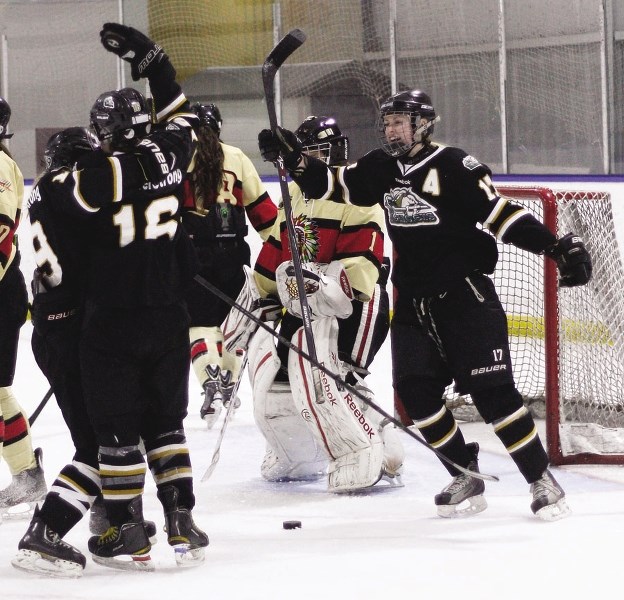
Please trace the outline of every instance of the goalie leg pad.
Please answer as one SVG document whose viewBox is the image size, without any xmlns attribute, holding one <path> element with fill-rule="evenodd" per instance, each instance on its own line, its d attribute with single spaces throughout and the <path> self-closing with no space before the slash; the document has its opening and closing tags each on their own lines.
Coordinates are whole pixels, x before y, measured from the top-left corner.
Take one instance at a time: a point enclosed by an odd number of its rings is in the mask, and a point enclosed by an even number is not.
<svg viewBox="0 0 624 600">
<path fill-rule="evenodd" d="M 319 370 L 322 403 L 317 402 L 313 371 L 310 363 L 291 349 L 289 356 L 289 374 L 293 387 L 293 399 L 301 414 L 311 426 L 318 443 L 323 445 L 330 457 L 329 476 L 329 490 L 333 492 L 352 491 L 372 486 L 380 479 L 383 473 L 384 451 L 383 441 L 378 428 L 365 413 L 350 393 L 338 387 L 337 383 Z M 316 350 L 318 361 L 333 373 L 340 374 L 341 370 L 337 349 L 338 324 L 335 317 L 315 320 L 312 324 L 314 338 L 317 342 Z M 293 337 L 293 344 L 308 352 L 303 327 Z"/>
<path fill-rule="evenodd" d="M 402 467 L 405 457 L 405 453 L 401 438 L 392 423 L 378 412 L 373 409 L 361 399 L 357 397 L 357 401 L 372 423 L 376 426 L 380 433 L 384 448 L 384 460 L 383 464 L 384 474 L 391 478 L 393 478 L 401 475 Z M 369 400 L 373 402 L 375 400 L 373 392 L 366 384 L 363 378 L 357 373 L 353 371 L 353 376 L 356 381 L 354 388 Z"/>
<path fill-rule="evenodd" d="M 273 381 L 281 365 L 271 334 L 260 329 L 250 343 L 248 353 L 250 379 L 253 392 L 254 410 L 254 418 L 267 443 L 267 451 L 261 467 L 261 474 L 267 481 L 310 480 L 324 476 L 327 465 L 327 456 L 322 447 L 318 444 L 309 427 L 299 413 L 293 401 L 289 383 Z"/>
</svg>

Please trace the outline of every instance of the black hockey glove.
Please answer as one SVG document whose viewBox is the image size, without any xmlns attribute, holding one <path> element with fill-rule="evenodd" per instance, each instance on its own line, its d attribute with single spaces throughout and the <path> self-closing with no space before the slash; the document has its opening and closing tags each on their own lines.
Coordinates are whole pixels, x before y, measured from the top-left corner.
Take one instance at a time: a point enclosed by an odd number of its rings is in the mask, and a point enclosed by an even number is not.
<svg viewBox="0 0 624 600">
<path fill-rule="evenodd" d="M 592 274 L 592 263 L 591 258 L 581 238 L 573 233 L 568 233 L 557 241 L 554 245 L 546 249 L 545 254 L 556 261 L 559 273 L 559 285 L 562 287 L 572 287 L 586 284 L 590 281 Z"/>
<path fill-rule="evenodd" d="M 161 46 L 139 31 L 131 27 L 116 23 L 105 23 L 100 33 L 101 42 L 106 49 L 131 64 L 131 75 L 133 80 L 137 81 L 142 78 L 147 78 L 162 61 L 169 60 Z"/>
<path fill-rule="evenodd" d="M 293 171 L 298 167 L 302 157 L 301 144 L 293 132 L 282 128 L 278 127 L 275 134 L 269 129 L 265 129 L 260 132 L 258 136 L 259 147 L 262 158 L 266 161 L 274 163 L 277 167 L 277 161 L 280 155 L 283 157 L 285 169 Z"/>
</svg>

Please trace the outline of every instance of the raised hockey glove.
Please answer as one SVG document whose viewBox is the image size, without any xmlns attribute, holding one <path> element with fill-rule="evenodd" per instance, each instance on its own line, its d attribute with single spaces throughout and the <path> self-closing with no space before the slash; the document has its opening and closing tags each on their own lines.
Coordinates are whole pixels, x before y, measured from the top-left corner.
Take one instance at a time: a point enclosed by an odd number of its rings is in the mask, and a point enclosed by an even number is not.
<svg viewBox="0 0 624 600">
<path fill-rule="evenodd" d="M 590 255 L 580 237 L 572 233 L 568 233 L 557 241 L 554 245 L 546 249 L 545 254 L 556 261 L 559 274 L 559 285 L 562 287 L 572 287 L 586 284 L 590 281 L 592 274 L 592 263 Z"/>
<path fill-rule="evenodd" d="M 133 80 L 137 81 L 142 78 L 148 78 L 157 66 L 169 58 L 161 46 L 139 31 L 131 27 L 116 23 L 105 23 L 100 33 L 101 42 L 106 49 L 120 57 L 131 65 L 131 75 Z"/>
<path fill-rule="evenodd" d="M 262 158 L 266 161 L 274 163 L 277 167 L 277 162 L 280 155 L 283 157 L 285 168 L 290 171 L 294 171 L 298 166 L 302 158 L 302 148 L 301 144 L 293 132 L 279 127 L 278 126 L 274 134 L 270 129 L 265 129 L 260 132 L 258 136 L 259 147 Z"/>
</svg>

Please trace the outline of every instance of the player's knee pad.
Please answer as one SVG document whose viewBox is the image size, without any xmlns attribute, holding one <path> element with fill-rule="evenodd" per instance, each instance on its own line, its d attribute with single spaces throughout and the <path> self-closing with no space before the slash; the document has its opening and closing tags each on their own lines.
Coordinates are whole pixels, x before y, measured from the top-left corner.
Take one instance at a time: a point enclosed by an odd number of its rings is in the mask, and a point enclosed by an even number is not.
<svg viewBox="0 0 624 600">
<path fill-rule="evenodd" d="M 293 398 L 299 411 L 308 422 L 319 444 L 325 448 L 330 458 L 329 473 L 329 490 L 335 492 L 348 491 L 373 486 L 383 474 L 383 441 L 376 425 L 361 407 L 352 394 L 339 387 L 337 382 L 320 369 L 315 368 L 292 349 L 289 354 L 289 376 L 292 384 Z M 318 361 L 334 374 L 343 375 L 338 357 L 337 341 L 338 327 L 336 317 L 315 320 L 312 325 Z M 308 352 L 304 331 L 301 327 L 292 338 L 293 344 Z"/>
<path fill-rule="evenodd" d="M 482 417 L 487 424 L 509 416 L 523 406 L 523 402 L 522 397 L 513 384 L 507 384 L 505 385 L 471 392 L 471 396 L 476 407 Z"/>
<path fill-rule="evenodd" d="M 317 443 L 308 425 L 299 413 L 293 401 L 289 382 L 274 382 L 281 365 L 271 334 L 262 329 L 254 336 L 248 348 L 249 373 L 253 394 L 254 418 L 267 443 L 267 452 L 261 467 L 261 475 L 269 481 L 313 479 L 324 473 L 327 464 L 327 458 L 325 452 Z"/>
<path fill-rule="evenodd" d="M 12 389 L 9 385 L 8 387 L 0 387 L 0 415 L 2 415 L 6 421 L 22 411 L 12 391 Z"/>
</svg>

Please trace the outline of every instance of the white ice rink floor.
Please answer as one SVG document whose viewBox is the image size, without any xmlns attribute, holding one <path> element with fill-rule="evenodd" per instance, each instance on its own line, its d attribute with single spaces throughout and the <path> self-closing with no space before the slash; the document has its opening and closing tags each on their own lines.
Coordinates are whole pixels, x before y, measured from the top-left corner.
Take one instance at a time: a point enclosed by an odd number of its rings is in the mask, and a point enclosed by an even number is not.
<svg viewBox="0 0 624 600">
<path fill-rule="evenodd" d="M 432 498 L 450 479 L 433 453 L 403 434 L 406 456 L 403 488 L 356 496 L 339 496 L 326 493 L 323 483 L 269 484 L 258 475 L 264 447 L 253 420 L 246 374 L 239 394 L 243 402 L 225 434 L 219 465 L 207 483 L 198 481 L 210 462 L 221 421 L 210 431 L 199 418 L 200 390 L 194 378 L 190 383 L 191 404 L 186 426 L 196 481 L 197 504 L 193 517 L 211 538 L 204 564 L 194 569 L 178 570 L 163 532 L 151 553 L 157 567 L 153 573 L 130 573 L 111 570 L 93 563 L 87 551 L 88 527 L 86 518 L 65 538 L 87 555 L 87 566 L 80 580 L 39 578 L 14 569 L 9 563 L 27 526 L 27 521 L 5 521 L 0 527 L 0 599 L 183 600 L 194 598 L 217 600 L 351 600 L 369 598 L 474 600 L 544 598 L 577 599 L 615 597 L 621 592 L 622 541 L 624 537 L 624 470 L 618 466 L 562 467 L 553 471 L 566 491 L 573 514 L 567 519 L 552 523 L 541 522 L 531 514 L 529 489 L 489 427 L 477 422 L 461 426 L 467 439 L 481 443 L 480 470 L 500 477 L 500 483 L 486 483 L 487 511 L 467 519 L 444 520 L 437 517 Z M 72 457 L 72 445 L 53 398 L 32 427 L 34 443 L 43 448 L 46 477 L 49 485 L 63 465 Z M 31 413 L 49 388 L 30 354 L 30 324 L 22 329 L 22 341 L 14 389 L 24 409 Z M 370 379 L 380 406 L 391 412 L 389 343 L 376 358 Z M 144 513 L 161 528 L 164 519 L 148 474 Z M 283 520 L 302 520 L 302 529 L 283 530 Z M 11 480 L 5 463 L 0 468 L 0 484 L 3 488 Z"/>
</svg>

